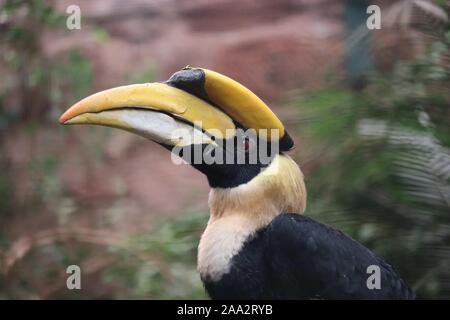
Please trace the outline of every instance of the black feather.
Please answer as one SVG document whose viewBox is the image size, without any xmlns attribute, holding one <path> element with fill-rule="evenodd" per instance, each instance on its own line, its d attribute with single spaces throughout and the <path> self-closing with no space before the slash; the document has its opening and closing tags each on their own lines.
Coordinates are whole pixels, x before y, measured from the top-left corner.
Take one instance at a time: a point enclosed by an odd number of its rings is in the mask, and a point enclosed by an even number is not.
<svg viewBox="0 0 450 320">
<path fill-rule="evenodd" d="M 341 232 L 299 214 L 281 214 L 266 227 L 247 240 L 242 249 L 232 260 L 230 272 L 226 274 L 218 281 L 214 282 L 207 278 L 202 278 L 207 291 L 212 299 L 414 299 L 416 295 L 412 291 L 391 267 L 379 257 L 363 246 Z M 380 268 L 381 289 L 368 289 L 367 284 L 368 275 L 367 266 L 375 265 Z"/>
</svg>

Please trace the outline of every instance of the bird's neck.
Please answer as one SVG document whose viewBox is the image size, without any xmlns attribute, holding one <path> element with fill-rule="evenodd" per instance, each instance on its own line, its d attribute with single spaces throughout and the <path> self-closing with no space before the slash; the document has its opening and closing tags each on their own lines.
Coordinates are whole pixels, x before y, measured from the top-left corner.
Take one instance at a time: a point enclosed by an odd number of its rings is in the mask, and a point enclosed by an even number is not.
<svg viewBox="0 0 450 320">
<path fill-rule="evenodd" d="M 233 188 L 212 188 L 209 195 L 210 219 L 200 241 L 198 253 L 198 269 L 201 275 L 216 281 L 229 271 L 231 258 L 240 252 L 246 241 L 259 230 L 265 227 L 278 215 L 282 213 L 302 213 L 306 205 L 306 192 L 302 173 L 296 163 L 289 157 L 285 155 L 278 155 L 264 171 L 247 183 Z"/>
<path fill-rule="evenodd" d="M 209 195 L 210 220 L 213 221 L 231 216 L 240 216 L 244 219 L 251 220 L 257 229 L 266 225 L 277 215 L 284 212 L 293 213 L 303 213 L 306 206 L 306 191 L 303 179 L 303 175 L 297 164 L 288 155 L 277 155 L 268 167 L 250 181 L 233 188 L 212 188 Z"/>
</svg>

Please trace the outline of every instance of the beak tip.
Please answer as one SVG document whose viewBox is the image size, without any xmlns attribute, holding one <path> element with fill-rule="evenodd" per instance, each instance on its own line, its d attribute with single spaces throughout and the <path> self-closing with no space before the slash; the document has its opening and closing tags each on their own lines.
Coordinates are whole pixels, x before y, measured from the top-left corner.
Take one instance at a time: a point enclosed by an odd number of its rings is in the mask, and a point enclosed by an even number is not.
<svg viewBox="0 0 450 320">
<path fill-rule="evenodd" d="M 59 124 L 64 125 L 69 119 L 69 118 L 66 114 L 65 112 L 62 116 L 61 114 L 61 116 L 58 121 L 59 121 Z"/>
</svg>

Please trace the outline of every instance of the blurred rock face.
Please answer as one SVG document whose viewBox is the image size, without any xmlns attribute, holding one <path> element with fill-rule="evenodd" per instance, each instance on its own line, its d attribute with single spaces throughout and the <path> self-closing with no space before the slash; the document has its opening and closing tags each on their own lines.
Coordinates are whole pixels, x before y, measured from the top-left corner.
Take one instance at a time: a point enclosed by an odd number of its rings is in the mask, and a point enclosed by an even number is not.
<svg viewBox="0 0 450 320">
<path fill-rule="evenodd" d="M 158 80 L 165 79 L 175 71 L 187 65 L 210 68 L 228 75 L 246 84 L 265 100 L 276 101 L 291 89 L 303 88 L 317 85 L 325 74 L 334 74 L 339 76 L 342 72 L 345 33 L 344 26 L 344 1 L 320 0 L 247 0 L 194 0 L 190 1 L 172 0 L 145 1 L 141 0 L 126 1 L 114 0 L 91 1 L 78 0 L 82 15 L 82 30 L 47 34 L 44 41 L 46 49 L 51 56 L 61 54 L 69 48 L 80 48 L 94 63 L 96 90 L 126 82 L 135 74 L 142 74 L 142 70 L 154 70 Z M 401 32 L 378 30 L 375 35 L 373 45 L 376 67 L 384 69 L 399 57 L 411 55 L 412 51 L 409 45 L 397 46 Z M 64 13 L 72 0 L 54 1 L 55 8 Z M 384 8 L 391 5 L 391 1 L 379 0 L 374 2 Z M 139 79 L 145 81 L 145 75 Z"/>
<path fill-rule="evenodd" d="M 282 92 L 314 83 L 327 68 L 334 67 L 342 55 L 342 27 L 341 16 L 342 4 L 336 1 L 254 0 L 249 1 L 223 0 L 207 1 L 203 0 L 187 1 L 129 1 L 106 0 L 102 1 L 78 1 L 82 14 L 82 30 L 47 35 L 45 45 L 49 53 L 56 55 L 71 47 L 79 47 L 93 60 L 96 73 L 96 88 L 103 88 L 120 83 L 126 82 L 126 78 L 146 68 L 154 67 L 158 72 L 158 79 L 164 79 L 177 70 L 187 65 L 207 67 L 222 72 L 243 82 L 264 98 L 271 100 L 281 97 Z M 64 12 L 70 1 L 55 1 L 58 10 Z M 109 38 L 104 41 L 98 40 L 98 27 L 107 32 Z"/>
</svg>

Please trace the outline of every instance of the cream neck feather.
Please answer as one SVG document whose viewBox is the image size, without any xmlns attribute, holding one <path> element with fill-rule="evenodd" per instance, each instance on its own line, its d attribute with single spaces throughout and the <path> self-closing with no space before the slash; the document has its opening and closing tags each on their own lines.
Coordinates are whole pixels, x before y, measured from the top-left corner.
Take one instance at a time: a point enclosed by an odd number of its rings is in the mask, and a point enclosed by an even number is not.
<svg viewBox="0 0 450 320">
<path fill-rule="evenodd" d="M 234 188 L 212 188 L 209 195 L 210 219 L 199 244 L 198 257 L 198 270 L 204 276 L 216 281 L 230 270 L 230 263 L 233 256 L 238 254 L 246 240 L 262 228 L 266 226 L 278 215 L 282 213 L 303 213 L 306 205 L 306 191 L 301 170 L 295 162 L 287 155 L 277 155 L 269 166 L 257 176 L 247 183 Z"/>
<path fill-rule="evenodd" d="M 243 184 L 233 188 L 217 188 L 211 189 L 209 196 L 209 203 L 211 220 L 219 219 L 230 215 L 241 215 L 253 220 L 258 220 L 263 226 L 269 222 L 277 215 L 281 213 L 303 213 L 306 206 L 306 191 L 303 179 L 303 175 L 297 164 L 288 155 L 277 155 L 268 167 L 246 184 Z"/>
</svg>

